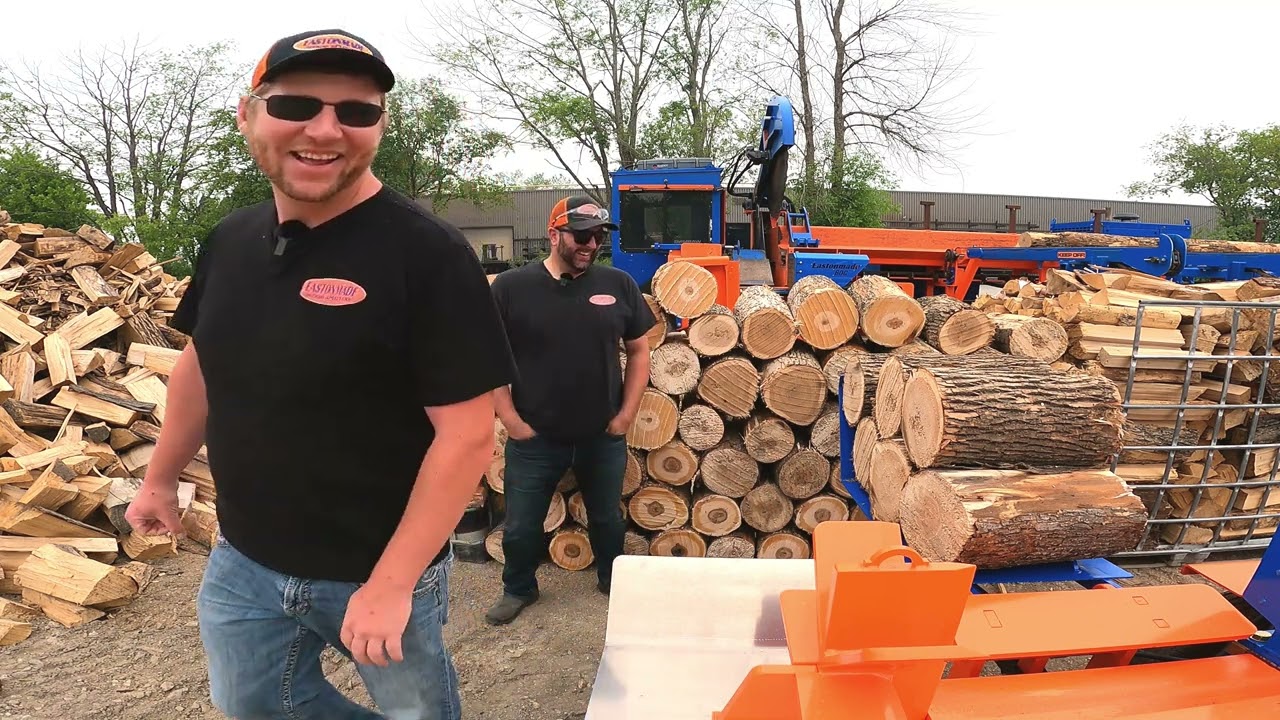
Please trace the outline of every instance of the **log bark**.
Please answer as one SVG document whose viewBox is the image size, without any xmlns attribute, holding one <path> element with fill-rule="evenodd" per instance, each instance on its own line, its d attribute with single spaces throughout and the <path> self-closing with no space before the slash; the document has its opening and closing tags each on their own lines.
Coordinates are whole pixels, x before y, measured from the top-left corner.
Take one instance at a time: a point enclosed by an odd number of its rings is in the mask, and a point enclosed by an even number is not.
<svg viewBox="0 0 1280 720">
<path fill-rule="evenodd" d="M 785 530 L 762 535 L 757 541 L 756 557 L 766 559 L 808 559 L 811 554 L 811 547 L 809 541 L 796 532 Z"/>
<path fill-rule="evenodd" d="M 629 500 L 627 505 L 629 516 L 634 523 L 645 530 L 657 531 L 684 526 L 689 521 L 689 505 L 688 494 L 671 487 L 655 483 L 649 483 L 639 489 Z"/>
<path fill-rule="evenodd" d="M 924 314 L 919 303 L 888 278 L 876 275 L 862 275 L 851 283 L 847 290 L 855 302 L 859 315 L 859 334 L 874 343 L 887 348 L 899 347 L 916 338 L 924 325 Z"/>
<path fill-rule="evenodd" d="M 629 555 L 648 555 L 650 541 L 648 536 L 634 529 L 629 529 L 624 533 L 623 549 L 623 553 Z"/>
<path fill-rule="evenodd" d="M 797 336 L 794 319 L 787 305 L 772 287 L 760 285 L 743 288 L 733 310 L 734 316 L 740 327 L 740 344 L 747 353 L 756 359 L 769 360 L 779 357 L 793 348 Z"/>
<path fill-rule="evenodd" d="M 654 296 L 663 310 L 677 318 L 694 319 L 705 313 L 715 302 L 717 294 L 717 284 L 714 275 L 705 268 L 685 260 L 669 261 L 657 268 L 651 282 Z"/>
<path fill-rule="evenodd" d="M 700 361 L 698 355 L 687 342 L 676 340 L 667 342 L 650 352 L 650 372 L 649 377 L 651 385 L 658 390 L 669 395 L 680 396 L 695 390 L 701 375 Z"/>
<path fill-rule="evenodd" d="M 554 532 L 549 543 L 549 554 L 552 561 L 557 566 L 570 571 L 577 571 L 584 570 L 592 564 L 594 558 L 587 531 L 581 526 L 575 523 L 570 523 Z"/>
<path fill-rule="evenodd" d="M 544 532 L 548 533 L 553 532 L 563 526 L 564 523 L 567 518 L 567 505 L 565 497 L 561 491 L 553 492 L 547 515 L 544 520 Z"/>
<path fill-rule="evenodd" d="M 755 556 L 755 542 L 746 532 L 736 532 L 731 534 L 712 539 L 707 546 L 706 557 L 713 558 L 733 558 L 750 559 Z"/>
<path fill-rule="evenodd" d="M 678 440 L 673 440 L 667 444 L 648 453 L 646 460 L 647 475 L 654 480 L 673 486 L 685 486 L 690 484 L 698 472 L 699 456 L 685 444 Z"/>
<path fill-rule="evenodd" d="M 704 369 L 697 388 L 697 397 L 730 418 L 743 419 L 748 417 L 759 398 L 760 386 L 760 374 L 749 358 L 734 353 L 711 362 Z"/>
<path fill-rule="evenodd" d="M 819 275 L 808 275 L 795 282 L 788 292 L 787 304 L 795 321 L 800 339 L 816 350 L 831 350 L 847 342 L 856 334 L 859 322 L 858 310 L 852 297 L 830 278 Z"/>
<path fill-rule="evenodd" d="M 646 388 L 641 398 L 635 419 L 626 436 L 626 441 L 629 446 L 645 450 L 653 450 L 662 446 L 674 439 L 679 419 L 679 410 L 674 400 L 669 396 L 653 388 Z"/>
<path fill-rule="evenodd" d="M 627 498 L 634 494 L 648 479 L 646 469 L 647 453 L 632 448 L 628 448 L 626 463 L 623 480 L 622 497 Z"/>
<path fill-rule="evenodd" d="M 759 484 L 750 490 L 741 500 L 740 507 L 744 523 L 761 532 L 774 532 L 785 528 L 791 521 L 794 515 L 795 507 L 793 502 L 776 483 L 766 482 Z"/>
<path fill-rule="evenodd" d="M 736 500 L 730 497 L 705 491 L 701 491 L 696 494 L 692 504 L 690 525 L 698 532 L 710 537 L 718 537 L 725 536 L 738 530 L 742 523 L 740 507 Z"/>
<path fill-rule="evenodd" d="M 723 419 L 711 406 L 700 404 L 693 404 L 685 407 L 681 412 L 678 424 L 678 433 L 681 440 L 689 447 L 695 451 L 701 452 L 711 449 L 723 439 L 725 430 Z"/>
<path fill-rule="evenodd" d="M 731 310 L 717 303 L 712 305 L 707 312 L 690 322 L 687 332 L 688 343 L 700 356 L 709 358 L 722 356 L 737 347 L 740 341 L 740 328 Z"/>
<path fill-rule="evenodd" d="M 845 368 L 845 380 L 842 404 L 845 421 L 850 425 L 856 425 L 864 417 L 872 414 L 877 393 L 879 378 L 883 365 L 893 354 L 868 352 L 849 358 Z"/>
<path fill-rule="evenodd" d="M 836 403 L 828 400 L 818 418 L 811 427 L 810 444 L 817 451 L 827 458 L 838 458 L 840 451 L 840 413 Z"/>
<path fill-rule="evenodd" d="M 769 410 L 793 424 L 804 426 L 811 425 L 820 414 L 827 396 L 826 381 L 820 366 L 812 353 L 797 348 L 765 364 L 760 373 L 760 398 Z"/>
<path fill-rule="evenodd" d="M 891 522 L 898 522 L 900 518 L 900 509 L 903 493 L 912 470 L 906 451 L 904 442 L 900 437 L 878 441 L 873 448 L 870 462 L 871 472 L 870 484 L 871 510 L 876 520 Z"/>
<path fill-rule="evenodd" d="M 744 425 L 743 436 L 745 450 L 750 457 L 760 463 L 775 463 L 786 457 L 796 447 L 796 437 L 791 425 L 782 418 L 765 409 L 754 411 Z"/>
<path fill-rule="evenodd" d="M 642 295 L 654 317 L 655 323 L 646 334 L 650 352 L 664 344 L 667 335 L 669 324 L 669 319 L 666 313 L 653 295 L 646 293 Z"/>
<path fill-rule="evenodd" d="M 750 457 L 741 438 L 731 435 L 718 445 L 704 454 L 700 467 L 702 484 L 711 491 L 734 498 L 743 498 L 760 480 L 760 465 Z"/>
<path fill-rule="evenodd" d="M 990 344 L 995 332 L 994 325 L 988 315 L 946 295 L 936 295 L 922 299 L 920 303 L 925 316 L 922 338 L 945 355 L 965 355 Z"/>
<path fill-rule="evenodd" d="M 661 531 L 654 535 L 650 542 L 649 554 L 656 556 L 683 557 L 706 557 L 707 544 L 705 539 L 691 528 L 675 528 Z"/>
<path fill-rule="evenodd" d="M 797 507 L 794 520 L 796 527 L 802 531 L 811 535 L 820 523 L 831 521 L 846 521 L 849 516 L 849 505 L 843 500 L 833 495 L 825 494 L 820 494 L 806 500 Z"/>
<path fill-rule="evenodd" d="M 907 484 L 901 508 L 901 524 L 906 542 L 927 560 L 972 563 L 981 568 L 998 568 L 1108 556 L 1136 548 L 1144 531 L 1148 515 L 1142 503 L 1113 472 L 1094 469 L 1052 474 L 1036 474 L 1007 470 L 979 469 L 958 471 L 923 471 L 915 474 Z"/>
<path fill-rule="evenodd" d="M 1153 237 L 1136 237 L 1112 235 L 1099 233 L 1065 232 L 1059 233 L 1025 232 L 1019 235 L 1018 247 L 1158 247 L 1158 240 Z"/>
<path fill-rule="evenodd" d="M 1087 468 L 1105 466 L 1121 448 L 1124 414 L 1117 389 L 1111 381 L 1091 375 L 1058 373 L 1048 368 L 1038 372 L 1020 367 L 1006 374 L 993 372 L 990 367 L 937 366 L 913 368 L 903 397 L 902 412 L 906 450 L 915 467 Z"/>
<path fill-rule="evenodd" d="M 830 471 L 830 461 L 815 450 L 808 448 L 797 448 L 777 464 L 775 471 L 777 485 L 784 495 L 795 500 L 802 500 L 812 497 L 822 491 L 829 481 Z"/>
<path fill-rule="evenodd" d="M 854 358 L 867 353 L 866 349 L 858 345 L 851 344 L 842 346 L 823 355 L 820 359 L 823 372 L 827 382 L 828 389 L 832 395 L 838 395 L 840 391 L 839 382 L 849 361 Z"/>
<path fill-rule="evenodd" d="M 1049 363 L 1059 360 L 1067 352 L 1068 340 L 1066 332 L 1060 324 L 1042 317 L 1033 317 L 1021 315 L 1000 314 L 991 316 L 995 329 L 992 343 L 993 347 L 1012 356 L 1036 359 Z"/>
<path fill-rule="evenodd" d="M 1246 241 L 1230 241 L 1196 238 L 1187 240 L 1187 248 L 1189 252 L 1236 253 L 1280 253 L 1280 245 L 1269 243 L 1261 243 Z"/>
</svg>

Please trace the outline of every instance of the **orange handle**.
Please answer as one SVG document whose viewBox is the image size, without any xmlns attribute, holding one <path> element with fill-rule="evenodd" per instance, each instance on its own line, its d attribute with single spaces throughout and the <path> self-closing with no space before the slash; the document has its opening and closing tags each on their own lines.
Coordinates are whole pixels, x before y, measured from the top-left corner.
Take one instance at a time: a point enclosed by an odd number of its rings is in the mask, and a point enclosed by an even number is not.
<svg viewBox="0 0 1280 720">
<path fill-rule="evenodd" d="M 923 566 L 928 564 L 913 548 L 905 546 L 899 546 L 897 547 L 882 549 L 871 555 L 865 564 L 869 566 L 880 566 L 886 559 L 897 556 L 902 556 L 907 558 L 912 566 Z"/>
</svg>

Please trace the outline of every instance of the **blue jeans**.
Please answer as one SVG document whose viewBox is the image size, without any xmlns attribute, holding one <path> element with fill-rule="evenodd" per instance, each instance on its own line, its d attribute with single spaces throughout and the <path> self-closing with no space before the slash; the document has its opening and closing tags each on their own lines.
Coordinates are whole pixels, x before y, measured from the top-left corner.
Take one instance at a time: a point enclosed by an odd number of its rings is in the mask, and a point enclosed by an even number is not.
<svg viewBox="0 0 1280 720">
<path fill-rule="evenodd" d="M 571 467 L 583 497 L 587 518 L 587 531 L 600 585 L 610 586 L 613 560 L 622 553 L 625 529 L 620 503 L 627 458 L 625 437 L 601 433 L 595 437 L 572 443 L 555 441 L 538 435 L 526 440 L 509 439 L 505 445 L 503 567 L 504 593 L 528 598 L 537 592 L 536 570 L 547 551 L 544 524 L 556 486 Z"/>
<path fill-rule="evenodd" d="M 212 703 L 227 716 L 239 720 L 313 719 L 336 720 L 459 720 L 461 712 L 456 670 L 441 637 L 448 610 L 448 581 L 453 555 L 426 570 L 413 592 L 412 613 L 402 640 L 404 660 L 384 667 L 356 664 L 370 695 L 383 714 L 364 709 L 341 694 L 324 678 L 319 656 L 327 643 L 351 659 L 339 636 L 349 597 L 360 587 L 355 583 L 313 580 L 282 575 L 249 559 L 219 537 L 210 554 L 197 601 L 201 637 L 208 660 Z"/>
</svg>

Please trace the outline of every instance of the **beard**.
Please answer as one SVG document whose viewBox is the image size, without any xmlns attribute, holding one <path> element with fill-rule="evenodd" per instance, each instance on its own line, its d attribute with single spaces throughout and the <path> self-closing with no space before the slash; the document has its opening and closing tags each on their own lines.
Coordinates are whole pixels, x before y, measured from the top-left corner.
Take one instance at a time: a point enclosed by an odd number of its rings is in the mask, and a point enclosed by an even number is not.
<svg viewBox="0 0 1280 720">
<path fill-rule="evenodd" d="M 296 183 L 288 179 L 285 166 L 293 160 L 288 151 L 282 151 L 271 148 L 261 141 L 251 137 L 247 141 L 249 151 L 262 172 L 279 191 L 288 197 L 299 202 L 320 203 L 326 202 L 352 186 L 371 164 L 372 154 L 361 156 L 344 155 L 339 161 L 344 165 L 332 182 L 326 186 L 318 186 L 313 183 Z"/>
<path fill-rule="evenodd" d="M 570 241 L 560 243 L 558 253 L 561 259 L 567 266 L 579 271 L 583 271 L 593 263 L 599 251 L 599 245 L 594 249 L 589 251 L 589 257 L 584 260 L 578 256 L 579 246 Z"/>
</svg>

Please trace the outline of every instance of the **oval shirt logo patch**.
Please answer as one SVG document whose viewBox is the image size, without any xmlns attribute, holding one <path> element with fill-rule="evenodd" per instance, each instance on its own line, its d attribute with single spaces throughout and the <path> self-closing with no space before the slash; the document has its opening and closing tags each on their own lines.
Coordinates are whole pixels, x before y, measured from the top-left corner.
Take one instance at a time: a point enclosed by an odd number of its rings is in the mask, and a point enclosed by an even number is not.
<svg viewBox="0 0 1280 720">
<path fill-rule="evenodd" d="M 351 281 L 337 278 L 315 278 L 305 281 L 299 294 L 306 300 L 322 305 L 337 306 L 355 304 L 365 299 L 366 293 L 363 287 Z"/>
<path fill-rule="evenodd" d="M 607 294 L 597 294 L 592 296 L 588 299 L 591 303 L 602 306 L 608 306 L 616 303 L 616 299 L 614 296 Z"/>
</svg>

